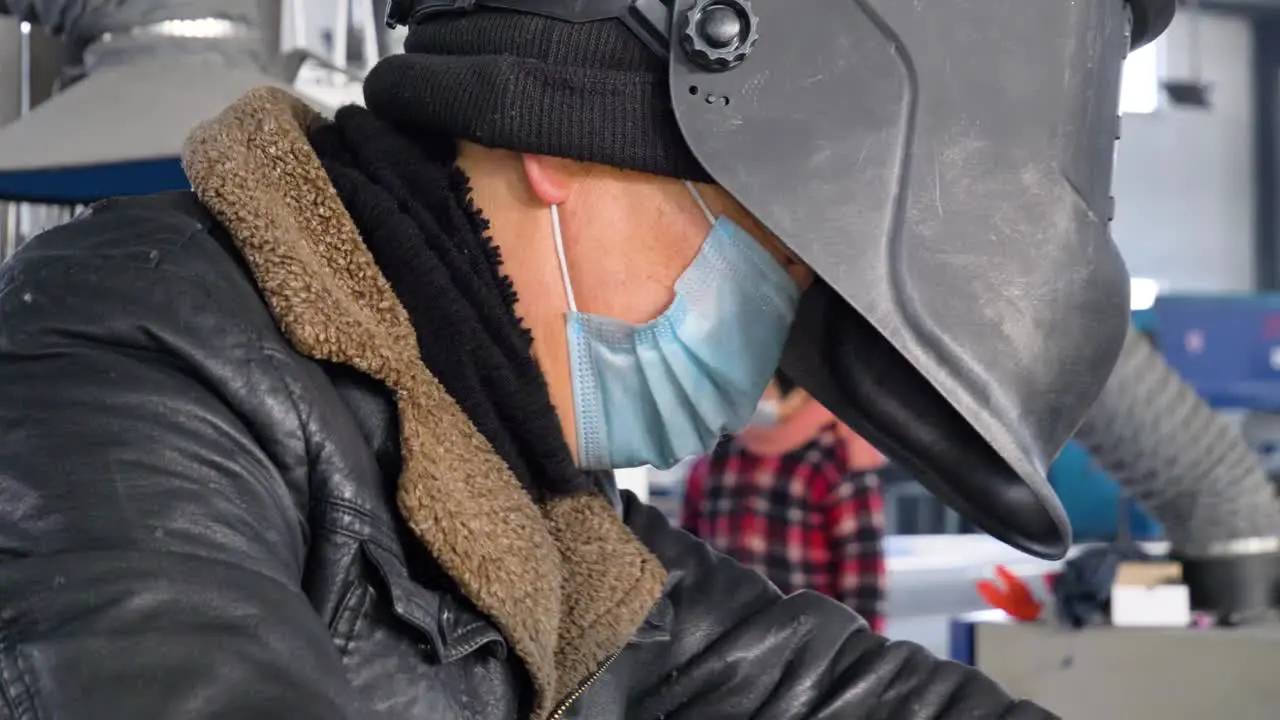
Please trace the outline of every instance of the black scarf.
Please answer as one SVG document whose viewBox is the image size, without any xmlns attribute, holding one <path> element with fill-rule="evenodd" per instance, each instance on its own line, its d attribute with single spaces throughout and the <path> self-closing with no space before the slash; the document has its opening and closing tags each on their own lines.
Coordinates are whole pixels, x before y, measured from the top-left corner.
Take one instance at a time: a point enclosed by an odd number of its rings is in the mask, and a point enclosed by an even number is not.
<svg viewBox="0 0 1280 720">
<path fill-rule="evenodd" d="M 531 337 L 514 311 L 516 296 L 510 280 L 502 273 L 499 252 L 487 236 L 488 224 L 470 198 L 469 180 L 456 163 L 457 143 L 449 137 L 409 137 L 360 106 L 339 109 L 334 122 L 314 129 L 309 139 L 369 250 L 408 314 L 417 337 L 421 359 L 537 501 L 588 490 L 592 481 L 575 467 L 541 373 L 531 353 Z"/>
</svg>

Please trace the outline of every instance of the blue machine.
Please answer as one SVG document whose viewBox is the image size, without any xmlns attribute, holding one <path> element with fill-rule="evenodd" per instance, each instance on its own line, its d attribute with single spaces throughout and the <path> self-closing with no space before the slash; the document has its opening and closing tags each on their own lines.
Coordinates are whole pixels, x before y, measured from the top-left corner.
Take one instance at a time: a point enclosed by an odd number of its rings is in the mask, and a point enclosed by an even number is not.
<svg viewBox="0 0 1280 720">
<path fill-rule="evenodd" d="M 1267 413 L 1280 413 L 1280 295 L 1210 296 L 1177 295 L 1160 297 L 1150 311 L 1152 336 L 1166 360 L 1212 407 Z"/>
</svg>

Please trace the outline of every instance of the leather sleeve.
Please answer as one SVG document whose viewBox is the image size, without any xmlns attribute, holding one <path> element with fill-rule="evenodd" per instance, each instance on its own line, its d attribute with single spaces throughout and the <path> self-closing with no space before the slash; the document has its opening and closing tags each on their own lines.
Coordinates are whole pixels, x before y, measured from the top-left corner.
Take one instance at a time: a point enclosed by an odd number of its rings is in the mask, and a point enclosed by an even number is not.
<svg viewBox="0 0 1280 720">
<path fill-rule="evenodd" d="M 196 223 L 129 212 L 75 222 L 31 241 L 0 273 L 0 717 L 17 719 L 204 718 L 339 720 L 352 717 L 349 687 L 327 630 L 299 588 L 307 544 L 305 440 L 278 363 L 264 348 L 270 317 L 233 261 Z"/>
<path fill-rule="evenodd" d="M 1025 701 L 1017 701 L 975 669 L 938 658 L 916 644 L 889 641 L 869 631 L 863 621 L 849 609 L 833 600 L 807 592 L 784 598 L 767 581 L 685 533 L 670 527 L 661 513 L 626 495 L 626 522 L 668 568 L 672 616 L 670 641 L 638 650 L 646 655 L 631 666 L 645 669 L 631 690 L 633 706 L 627 716 L 711 720 L 862 720 L 1053 720 L 1057 717 Z"/>
</svg>

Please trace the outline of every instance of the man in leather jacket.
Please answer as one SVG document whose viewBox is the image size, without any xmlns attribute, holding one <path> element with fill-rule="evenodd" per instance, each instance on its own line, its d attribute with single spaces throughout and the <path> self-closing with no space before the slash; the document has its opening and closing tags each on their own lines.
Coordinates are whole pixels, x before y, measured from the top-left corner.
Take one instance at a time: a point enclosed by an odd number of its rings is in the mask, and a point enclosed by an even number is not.
<svg viewBox="0 0 1280 720">
<path fill-rule="evenodd" d="M 193 192 L 108 201 L 29 242 L 0 273 L 0 717 L 13 718 L 413 718 L 491 720 L 518 718 L 1049 718 L 1051 714 L 1010 696 L 978 672 L 873 634 L 847 607 L 810 593 L 787 596 L 612 486 L 609 468 L 673 462 L 745 424 L 811 294 L 821 287 L 852 294 L 777 215 L 789 192 L 821 189 L 771 187 L 776 207 L 742 184 L 726 190 L 724 156 L 674 113 L 668 66 L 625 21 L 572 16 L 582 3 L 541 1 L 539 13 L 484 3 L 415 2 L 399 16 L 412 24 L 405 54 L 384 60 L 366 80 L 367 105 L 325 120 L 281 89 L 257 89 L 192 133 L 182 157 Z M 740 93 L 709 96 L 705 105 L 761 102 L 780 87 L 757 74 Z M 1008 512 L 987 525 L 1042 555 L 1066 540 L 1018 539 Z M 1105 379 L 1106 357 L 1071 380 L 1086 395 Z M 901 438 L 888 445 L 903 457 L 925 456 Z M 767 22 L 766 8 L 737 20 Z"/>
</svg>

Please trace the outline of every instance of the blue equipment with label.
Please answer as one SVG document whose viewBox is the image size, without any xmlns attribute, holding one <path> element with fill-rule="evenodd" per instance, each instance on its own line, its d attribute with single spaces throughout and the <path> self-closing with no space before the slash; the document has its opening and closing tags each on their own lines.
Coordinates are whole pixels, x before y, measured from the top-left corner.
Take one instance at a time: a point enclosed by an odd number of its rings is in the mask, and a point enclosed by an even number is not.
<svg viewBox="0 0 1280 720">
<path fill-rule="evenodd" d="M 1214 296 L 1175 295 L 1159 297 L 1151 310 L 1153 339 L 1166 360 L 1212 407 L 1272 414 L 1280 413 L 1280 295 L 1256 295 Z"/>
</svg>

